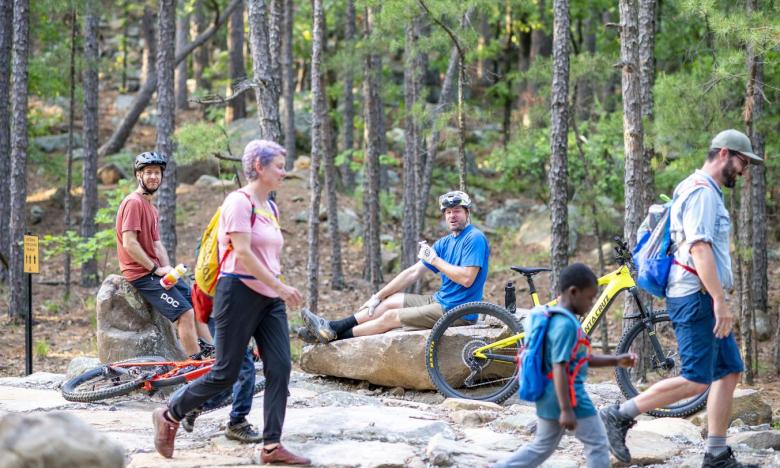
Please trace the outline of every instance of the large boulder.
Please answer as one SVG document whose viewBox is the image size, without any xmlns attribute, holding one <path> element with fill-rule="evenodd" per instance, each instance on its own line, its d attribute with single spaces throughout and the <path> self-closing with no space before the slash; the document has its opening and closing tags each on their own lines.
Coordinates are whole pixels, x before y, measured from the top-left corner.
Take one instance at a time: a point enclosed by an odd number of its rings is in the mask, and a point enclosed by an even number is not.
<svg viewBox="0 0 780 468">
<path fill-rule="evenodd" d="M 146 355 L 162 356 L 171 359 L 184 359 L 185 354 L 178 344 L 172 324 L 160 314 L 154 311 L 136 289 L 120 275 L 110 275 L 103 282 L 97 294 L 97 338 L 98 356 L 102 362 L 111 362 Z"/>
<path fill-rule="evenodd" d="M 737 419 L 742 420 L 746 425 L 753 426 L 772 422 L 772 409 L 770 405 L 764 401 L 759 391 L 753 389 L 739 388 L 734 391 L 734 397 L 729 424 Z M 707 427 L 707 418 L 706 409 L 694 415 L 689 418 L 692 422 L 705 428 Z"/>
<path fill-rule="evenodd" d="M 309 373 L 364 380 L 377 385 L 409 389 L 424 390 L 435 389 L 427 374 L 425 359 L 425 346 L 430 330 L 408 332 L 396 331 L 378 335 L 335 341 L 325 345 L 315 345 L 304 348 L 301 358 L 301 368 Z M 476 325 L 450 328 L 446 333 L 446 344 L 439 355 L 445 358 L 439 363 L 441 371 L 449 381 L 463 381 L 469 374 L 469 369 L 462 363 L 461 350 L 465 344 L 480 337 L 492 342 L 510 335 L 506 327 L 490 326 L 481 322 Z M 500 366 L 502 370 L 513 371 L 512 366 Z M 491 370 L 499 366 L 490 366 Z"/>
<path fill-rule="evenodd" d="M 549 208 L 543 205 L 539 205 L 531 209 L 526 216 L 515 237 L 515 243 L 519 246 L 526 247 L 530 246 L 545 251 L 549 251 L 552 243 L 551 222 Z M 576 249 L 578 237 L 573 223 L 569 223 L 569 254 L 573 253 Z M 574 217 L 574 209 L 570 206 L 568 211 L 568 215 L 570 219 Z"/>
<path fill-rule="evenodd" d="M 63 412 L 52 412 L 35 414 L 9 413 L 0 418 L 0 466 L 8 468 L 44 467 L 51 468 L 68 468 L 72 467 L 91 468 L 110 468 L 123 467 L 125 463 L 123 448 L 71 414 Z"/>
<path fill-rule="evenodd" d="M 728 445 L 734 445 L 744 444 L 753 449 L 764 450 L 770 449 L 775 450 L 780 450 L 780 430 L 767 430 L 765 431 L 750 431 L 738 433 L 728 437 Z"/>
</svg>

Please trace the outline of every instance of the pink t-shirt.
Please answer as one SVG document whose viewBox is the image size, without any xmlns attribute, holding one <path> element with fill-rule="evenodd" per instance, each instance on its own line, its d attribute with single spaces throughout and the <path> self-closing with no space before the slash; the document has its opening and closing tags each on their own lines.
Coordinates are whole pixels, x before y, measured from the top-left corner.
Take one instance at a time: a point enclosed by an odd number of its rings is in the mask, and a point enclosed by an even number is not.
<svg viewBox="0 0 780 468">
<path fill-rule="evenodd" d="M 244 193 L 236 191 L 228 195 L 222 205 L 218 231 L 219 251 L 220 259 L 226 250 L 230 240 L 228 234 L 236 232 L 241 233 L 251 233 L 251 250 L 260 263 L 278 278 L 281 274 L 280 256 L 284 241 L 278 221 L 270 202 L 259 202 L 252 197 L 252 203 Z M 231 273 L 245 275 L 251 275 L 248 270 L 239 263 L 234 252 L 230 252 L 220 271 L 224 273 Z M 251 289 L 267 297 L 279 297 L 268 285 L 257 279 L 245 279 L 240 279 Z M 251 211 L 254 202 L 256 217 L 253 226 L 251 222 Z"/>
</svg>

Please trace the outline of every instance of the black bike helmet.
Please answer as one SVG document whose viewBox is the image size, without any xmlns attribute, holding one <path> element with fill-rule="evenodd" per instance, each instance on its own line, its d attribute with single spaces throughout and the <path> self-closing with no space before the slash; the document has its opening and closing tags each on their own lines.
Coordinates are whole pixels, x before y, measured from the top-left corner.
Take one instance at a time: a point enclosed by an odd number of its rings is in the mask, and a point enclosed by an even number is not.
<svg viewBox="0 0 780 468">
<path fill-rule="evenodd" d="M 166 157 L 156 152 L 152 151 L 153 152 L 146 152 L 139 154 L 135 157 L 134 165 L 135 171 L 141 170 L 146 167 L 151 165 L 155 165 L 160 166 L 162 170 L 165 170 L 167 163 Z"/>
</svg>

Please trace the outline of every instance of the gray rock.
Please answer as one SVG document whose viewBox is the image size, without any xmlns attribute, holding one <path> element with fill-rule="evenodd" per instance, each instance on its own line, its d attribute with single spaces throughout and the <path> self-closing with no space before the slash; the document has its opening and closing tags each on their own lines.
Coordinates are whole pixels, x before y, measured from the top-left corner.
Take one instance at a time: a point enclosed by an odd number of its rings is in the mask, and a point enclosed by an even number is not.
<svg viewBox="0 0 780 468">
<path fill-rule="evenodd" d="M 229 136 L 229 143 L 231 151 L 234 155 L 239 155 L 243 154 L 244 149 L 249 142 L 260 137 L 259 123 L 256 117 L 249 117 L 235 120 L 228 124 L 227 132 Z"/>
<path fill-rule="evenodd" d="M 69 136 L 66 132 L 65 134 L 41 136 L 33 139 L 33 144 L 46 153 L 63 152 L 67 151 L 68 140 Z M 79 133 L 73 133 L 73 148 L 82 148 L 82 140 Z"/>
<path fill-rule="evenodd" d="M 320 394 L 310 400 L 310 406 L 327 406 L 344 407 L 367 406 L 378 406 L 380 405 L 379 401 L 375 398 L 359 395 L 353 393 L 342 391 L 332 391 Z"/>
<path fill-rule="evenodd" d="M 663 436 L 676 442 L 691 444 L 697 444 L 702 442 L 703 440 L 700 428 L 684 418 L 658 418 L 660 419 L 644 420 L 639 421 L 631 431 L 648 432 Z"/>
<path fill-rule="evenodd" d="M 294 222 L 299 223 L 307 223 L 308 221 L 308 211 L 306 210 L 302 210 L 304 211 L 299 211 L 293 218 Z"/>
<path fill-rule="evenodd" d="M 765 431 L 756 431 L 742 432 L 728 437 L 727 442 L 730 445 L 744 444 L 751 448 L 756 449 L 763 450 L 767 449 L 780 450 L 780 430 L 767 430 Z"/>
<path fill-rule="evenodd" d="M 125 114 L 132 106 L 135 96 L 126 94 L 118 94 L 114 102 L 113 106 L 117 114 Z"/>
<path fill-rule="evenodd" d="M 522 434 L 531 434 L 536 430 L 537 418 L 534 410 L 532 409 L 529 411 L 504 417 L 494 422 L 493 426 L 496 430 L 512 432 L 518 432 Z"/>
<path fill-rule="evenodd" d="M 197 187 L 210 187 L 219 184 L 221 185 L 222 181 L 218 178 L 214 176 L 206 174 L 202 174 L 196 181 L 194 185 Z"/>
<path fill-rule="evenodd" d="M 510 452 L 504 452 L 493 450 L 460 441 L 456 441 L 441 434 L 437 434 L 429 440 L 426 450 L 426 454 L 430 463 L 434 466 L 484 466 L 486 462 L 493 463 L 507 456 Z"/>
<path fill-rule="evenodd" d="M 416 452 L 413 446 L 403 443 L 389 443 L 374 441 L 328 441 L 321 444 L 308 442 L 300 452 L 311 459 L 314 466 L 340 467 L 366 467 L 399 468 L 409 466 L 409 461 L 415 457 Z"/>
<path fill-rule="evenodd" d="M 39 224 L 44 218 L 45 210 L 39 205 L 32 205 L 30 208 L 30 223 L 34 225 Z"/>
<path fill-rule="evenodd" d="M 453 412 L 452 412 L 450 416 L 453 422 L 462 426 L 471 427 L 476 427 L 484 425 L 496 419 L 497 415 L 496 411 L 485 411 L 463 410 L 458 410 Z"/>
<path fill-rule="evenodd" d="M 757 341 L 767 341 L 773 337 L 775 329 L 772 325 L 772 317 L 768 311 L 756 310 L 754 311 L 755 319 L 755 330 Z"/>
<path fill-rule="evenodd" d="M 102 362 L 110 362 L 145 355 L 155 355 L 173 359 L 182 359 L 186 356 L 176 340 L 172 324 L 160 314 L 154 311 L 132 285 L 119 275 L 109 275 L 103 282 L 97 294 L 97 336 L 98 356 Z"/>
<path fill-rule="evenodd" d="M 400 254 L 394 251 L 383 249 L 381 252 L 381 257 L 382 269 L 383 273 L 390 274 L 397 270 L 399 266 L 400 258 Z"/>
<path fill-rule="evenodd" d="M 440 405 L 445 409 L 451 411 L 460 411 L 464 410 L 475 411 L 498 411 L 502 409 L 502 407 L 495 403 L 483 401 L 457 398 L 448 398 Z"/>
<path fill-rule="evenodd" d="M 97 174 L 102 184 L 107 185 L 115 185 L 119 180 L 124 179 L 128 179 L 128 177 L 124 170 L 115 163 L 109 163 L 102 166 L 97 170 Z"/>
<path fill-rule="evenodd" d="M 531 210 L 526 217 L 519 229 L 515 238 L 515 244 L 522 246 L 533 246 L 544 251 L 549 251 L 551 247 L 551 222 L 549 209 L 545 206 L 539 205 Z M 569 249 L 571 255 L 576 249 L 578 235 L 572 222 L 569 226 Z M 574 214 L 574 210 L 570 205 L 569 210 L 570 219 Z"/>
<path fill-rule="evenodd" d="M 431 330 L 405 332 L 397 331 L 379 335 L 360 337 L 332 342 L 326 345 L 315 345 L 304 348 L 301 357 L 301 369 L 310 373 L 364 380 L 383 386 L 425 390 L 434 388 L 429 379 L 425 365 L 424 354 L 425 343 Z M 469 341 L 480 335 L 492 341 L 509 335 L 507 329 L 481 324 L 464 327 L 456 327 L 447 331 L 448 345 L 453 345 L 452 349 L 443 349 L 441 355 L 446 357 L 439 366 L 450 381 L 464 380 L 469 375 L 469 369 L 462 361 L 459 350 Z M 512 371 L 511 366 L 503 366 L 499 369 L 497 365 L 488 367 L 484 372 L 489 375 L 500 372 Z"/>
<path fill-rule="evenodd" d="M 772 407 L 763 400 L 760 392 L 753 389 L 737 388 L 734 393 L 734 398 L 731 416 L 729 422 L 740 419 L 746 424 L 750 426 L 754 426 L 772 422 Z M 707 427 L 707 421 L 706 410 L 702 410 L 688 419 L 695 424 L 703 427 Z"/>
<path fill-rule="evenodd" d="M 595 406 L 600 407 L 611 404 L 615 404 L 624 400 L 622 393 L 616 384 L 609 383 L 587 384 L 586 382 L 585 387 Z"/>
<path fill-rule="evenodd" d="M 630 430 L 627 435 L 626 444 L 631 453 L 631 463 L 641 465 L 662 463 L 680 453 L 682 448 L 677 444 L 661 435 L 655 433 L 635 430 Z"/>
<path fill-rule="evenodd" d="M 74 416 L 63 412 L 27 414 L 10 413 L 0 417 L 0 466 L 11 468 L 16 467 L 44 466 L 48 468 L 92 467 L 97 468 L 101 467 L 112 468 L 125 466 L 124 449 Z"/>
<path fill-rule="evenodd" d="M 98 358 L 86 356 L 80 356 L 71 360 L 67 368 L 65 380 L 68 380 L 90 369 L 100 366 L 100 361 Z"/>
<path fill-rule="evenodd" d="M 33 374 L 22 377 L 8 377 L 0 378 L 0 385 L 6 386 L 28 388 L 57 389 L 65 377 L 64 374 L 44 372 L 34 372 Z"/>
<path fill-rule="evenodd" d="M 504 207 L 490 211 L 486 216 L 485 221 L 486 226 L 492 229 L 513 229 L 519 227 L 522 223 L 521 213 L 517 209 Z"/>
</svg>

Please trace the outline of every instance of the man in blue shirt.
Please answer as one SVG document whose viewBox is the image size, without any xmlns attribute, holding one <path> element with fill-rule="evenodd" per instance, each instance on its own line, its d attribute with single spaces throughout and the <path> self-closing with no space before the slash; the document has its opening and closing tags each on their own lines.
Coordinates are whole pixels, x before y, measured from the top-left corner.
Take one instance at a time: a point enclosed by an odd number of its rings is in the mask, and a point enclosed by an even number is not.
<svg viewBox="0 0 780 468">
<path fill-rule="evenodd" d="M 338 339 L 379 334 L 402 327 L 406 329 L 429 329 L 448 311 L 461 304 L 482 300 L 484 285 L 488 274 L 489 244 L 485 235 L 471 224 L 469 216 L 472 203 L 468 195 L 460 190 L 443 194 L 439 199 L 439 204 L 449 231 L 448 235 L 436 241 L 432 247 L 421 241 L 418 257 L 421 261 L 404 270 L 363 304 L 357 313 L 341 320 L 328 321 L 305 309 L 300 312 L 307 328 L 299 335 L 305 340 L 311 342 L 318 341 L 322 343 Z M 433 295 L 408 294 L 403 292 L 429 271 L 438 274 L 442 282 L 440 289 Z M 477 316 L 465 316 L 466 320 L 474 321 Z"/>
<path fill-rule="evenodd" d="M 726 444 L 726 434 L 730 421 L 733 393 L 744 367 L 732 329 L 734 317 L 725 298 L 725 291 L 733 287 L 729 242 L 730 217 L 723 201 L 722 187 L 733 188 L 737 178 L 752 164 L 762 164 L 763 160 L 753 152 L 750 138 L 736 130 L 725 130 L 714 137 L 704 166 L 683 181 L 675 190 L 670 215 L 670 229 L 676 248 L 674 264 L 669 275 L 666 294 L 668 312 L 674 327 L 681 364 L 681 375 L 658 382 L 636 397 L 619 406 L 615 405 L 602 409 L 600 413 L 608 432 L 611 452 L 621 461 L 630 462 L 630 453 L 625 444 L 626 433 L 640 413 L 700 394 L 711 385 L 707 403 L 708 438 L 703 467 L 744 467 Z"/>
</svg>

